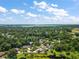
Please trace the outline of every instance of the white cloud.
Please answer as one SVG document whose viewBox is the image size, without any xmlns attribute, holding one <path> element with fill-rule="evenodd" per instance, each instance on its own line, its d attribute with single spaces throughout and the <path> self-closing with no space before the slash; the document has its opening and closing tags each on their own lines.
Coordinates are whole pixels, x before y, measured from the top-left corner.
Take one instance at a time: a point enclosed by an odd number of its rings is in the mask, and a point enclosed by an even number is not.
<svg viewBox="0 0 79 59">
<path fill-rule="evenodd" d="M 39 3 L 35 1 L 34 0 L 34 5 L 40 8 L 45 9 L 49 6 L 43 1 Z"/>
<path fill-rule="evenodd" d="M 41 12 L 39 13 L 40 15 L 33 13 L 29 12 L 25 13 L 25 10 L 18 9 L 14 9 L 8 10 L 10 14 L 6 13 L 4 13 L 8 11 L 4 8 L 2 7 L 0 7 L 0 12 L 3 13 L 2 16 L 2 18 L 0 18 L 0 23 L 22 23 L 35 24 L 79 24 L 79 17 L 72 16 L 68 13 L 69 12 L 62 8 L 59 8 L 59 6 L 55 4 L 50 4 L 50 5 L 43 1 L 42 2 L 38 2 L 34 1 L 34 6 L 30 7 L 30 8 L 34 10 L 36 9 Z M 11 17 L 10 18 L 11 14 L 14 13 L 18 15 L 20 14 L 20 16 L 19 17 L 13 16 Z M 20 19 L 21 20 L 16 20 L 16 19 Z M 10 15 L 9 17 L 6 15 Z M 26 5 L 26 3 L 23 4 Z M 16 17 L 15 18 L 15 19 L 12 18 Z"/>
<path fill-rule="evenodd" d="M 57 8 L 59 6 L 55 4 L 51 4 L 53 7 L 49 6 L 46 2 L 43 1 L 38 3 L 36 1 L 34 1 L 34 4 L 37 8 L 44 9 L 46 11 L 53 14 L 57 16 L 68 16 L 68 14 L 67 11 L 64 10 L 64 9 L 59 9 L 59 8 Z M 55 8 L 56 7 L 56 8 Z"/>
<path fill-rule="evenodd" d="M 8 10 L 5 8 L 1 6 L 0 7 L 0 13 L 6 13 Z"/>
<path fill-rule="evenodd" d="M 58 5 L 56 4 L 51 4 L 52 7 L 58 7 Z"/>
<path fill-rule="evenodd" d="M 32 17 L 37 17 L 37 15 L 30 12 L 29 12 L 25 15 Z"/>
<path fill-rule="evenodd" d="M 67 13 L 68 12 L 63 9 L 55 9 L 55 11 L 53 11 L 53 14 L 57 16 L 69 16 L 69 14 Z"/>
<path fill-rule="evenodd" d="M 53 8 L 54 7 L 50 7 L 47 9 L 45 10 L 48 11 L 48 12 L 53 14 L 57 16 L 64 16 L 62 17 L 67 16 L 69 15 L 68 12 L 63 9 Z"/>
<path fill-rule="evenodd" d="M 11 13 L 12 12 L 16 14 L 22 14 L 26 12 L 23 10 L 15 9 L 11 9 Z"/>
<path fill-rule="evenodd" d="M 39 2 L 34 1 L 34 5 L 37 9 L 38 11 L 38 9 L 42 11 L 48 12 L 48 13 L 53 15 L 51 16 L 47 16 L 49 17 L 45 16 L 42 16 L 42 15 L 38 18 L 36 19 L 41 19 L 39 18 L 43 19 L 43 21 L 47 20 L 46 21 L 48 20 L 48 22 L 58 24 L 78 24 L 79 22 L 79 18 L 75 16 L 70 15 L 68 12 L 67 10 L 66 12 L 66 10 L 62 8 L 58 8 L 58 5 L 54 4 L 52 4 L 50 5 L 43 1 L 38 3 Z"/>
<path fill-rule="evenodd" d="M 72 22 L 74 24 L 79 24 L 79 18 L 74 16 L 70 16 L 69 18 Z"/>
<path fill-rule="evenodd" d="M 5 18 L 0 18 L 0 24 L 10 24 L 15 23 L 15 19 L 14 21 L 13 17 L 3 17 Z"/>
</svg>

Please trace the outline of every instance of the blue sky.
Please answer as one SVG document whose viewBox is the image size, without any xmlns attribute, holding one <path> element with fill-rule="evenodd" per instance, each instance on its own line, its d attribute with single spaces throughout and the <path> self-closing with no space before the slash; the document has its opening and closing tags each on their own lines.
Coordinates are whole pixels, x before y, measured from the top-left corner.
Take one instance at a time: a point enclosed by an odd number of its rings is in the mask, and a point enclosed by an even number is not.
<svg viewBox="0 0 79 59">
<path fill-rule="evenodd" d="M 79 24 L 79 0 L 0 0 L 0 24 Z"/>
</svg>

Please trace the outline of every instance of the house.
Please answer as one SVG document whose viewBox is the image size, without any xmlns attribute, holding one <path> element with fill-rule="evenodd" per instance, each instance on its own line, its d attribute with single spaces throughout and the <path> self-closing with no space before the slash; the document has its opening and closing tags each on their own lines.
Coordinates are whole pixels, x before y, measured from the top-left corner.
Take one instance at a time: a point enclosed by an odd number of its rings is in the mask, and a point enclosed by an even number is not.
<svg viewBox="0 0 79 59">
<path fill-rule="evenodd" d="M 19 48 L 15 48 L 16 52 L 16 53 L 20 53 L 20 52 Z"/>
<path fill-rule="evenodd" d="M 0 57 L 4 56 L 6 53 L 4 52 L 0 52 Z"/>
<path fill-rule="evenodd" d="M 35 53 L 44 53 L 44 49 L 40 48 L 39 48 L 34 51 L 32 52 Z"/>
<path fill-rule="evenodd" d="M 76 28 L 72 30 L 72 33 L 79 33 L 79 28 Z"/>
<path fill-rule="evenodd" d="M 1 57 L 0 58 L 1 59 L 5 59 L 7 58 Z"/>
</svg>

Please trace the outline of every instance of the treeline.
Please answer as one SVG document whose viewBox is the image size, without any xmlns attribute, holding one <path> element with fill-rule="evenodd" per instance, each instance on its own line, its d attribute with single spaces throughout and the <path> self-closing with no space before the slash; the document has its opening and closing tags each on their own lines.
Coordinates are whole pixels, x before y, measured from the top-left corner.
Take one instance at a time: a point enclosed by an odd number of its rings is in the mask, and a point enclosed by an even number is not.
<svg viewBox="0 0 79 59">
<path fill-rule="evenodd" d="M 74 28 L 70 27 L 66 27 L 62 26 L 64 27 L 19 27 L 5 28 L 0 28 L 0 51 L 7 51 L 13 48 L 20 48 L 25 45 L 30 45 L 30 42 L 33 42 L 32 46 L 35 47 L 36 46 L 40 46 L 41 45 L 40 40 L 43 41 L 44 46 L 46 44 L 48 44 L 53 46 L 52 49 L 54 49 L 58 51 L 59 50 L 72 51 L 76 51 L 74 50 L 79 51 L 79 33 L 73 33 L 72 30 Z"/>
</svg>

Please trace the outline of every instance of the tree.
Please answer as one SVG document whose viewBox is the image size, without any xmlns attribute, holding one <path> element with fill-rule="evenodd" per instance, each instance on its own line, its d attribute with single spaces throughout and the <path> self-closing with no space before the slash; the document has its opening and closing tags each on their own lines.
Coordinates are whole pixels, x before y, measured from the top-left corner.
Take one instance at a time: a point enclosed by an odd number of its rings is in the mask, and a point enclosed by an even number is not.
<svg viewBox="0 0 79 59">
<path fill-rule="evenodd" d="M 12 58 L 12 57 L 16 58 L 16 54 L 17 54 L 16 50 L 13 48 L 14 49 L 10 49 L 8 53 L 7 52 L 8 57 Z"/>
</svg>

